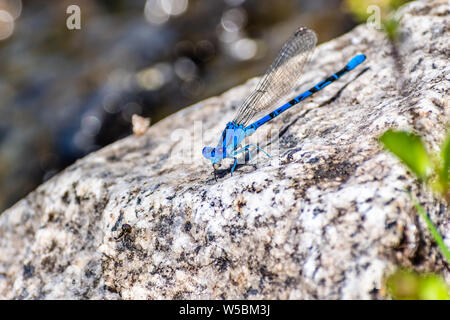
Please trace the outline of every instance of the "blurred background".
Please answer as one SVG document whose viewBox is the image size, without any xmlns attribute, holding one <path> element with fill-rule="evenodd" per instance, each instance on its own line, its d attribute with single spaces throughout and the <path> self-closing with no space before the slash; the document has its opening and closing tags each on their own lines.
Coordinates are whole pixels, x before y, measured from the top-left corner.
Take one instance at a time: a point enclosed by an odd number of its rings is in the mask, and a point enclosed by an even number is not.
<svg viewBox="0 0 450 320">
<path fill-rule="evenodd" d="M 357 24 L 346 11 L 342 0 L 100 0 L 68 1 L 28 0 L 0 0 L 0 213 L 45 181 L 81 157 L 131 133 L 131 115 L 136 114 L 151 118 L 152 124 L 177 111 L 196 102 L 224 91 L 264 72 L 284 42 L 299 25 L 306 25 L 315 30 L 321 43 L 351 30 Z M 81 30 L 67 30 L 66 21 L 70 15 L 66 13 L 68 5 L 78 5 L 81 10 Z"/>
</svg>

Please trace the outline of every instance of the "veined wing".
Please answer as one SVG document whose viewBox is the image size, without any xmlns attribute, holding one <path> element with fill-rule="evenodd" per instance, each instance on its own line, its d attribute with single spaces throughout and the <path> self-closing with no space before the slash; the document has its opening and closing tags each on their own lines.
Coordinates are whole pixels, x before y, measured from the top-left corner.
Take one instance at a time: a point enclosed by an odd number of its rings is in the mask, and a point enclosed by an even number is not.
<svg viewBox="0 0 450 320">
<path fill-rule="evenodd" d="M 303 69 L 318 40 L 313 30 L 306 27 L 300 27 L 288 40 L 283 46 L 277 57 L 262 77 L 254 91 L 246 98 L 238 110 L 234 122 L 245 126 L 255 115 L 267 109 L 274 108 L 274 104 L 283 96 L 289 93 L 296 84 L 298 79 L 301 75 Z"/>
</svg>

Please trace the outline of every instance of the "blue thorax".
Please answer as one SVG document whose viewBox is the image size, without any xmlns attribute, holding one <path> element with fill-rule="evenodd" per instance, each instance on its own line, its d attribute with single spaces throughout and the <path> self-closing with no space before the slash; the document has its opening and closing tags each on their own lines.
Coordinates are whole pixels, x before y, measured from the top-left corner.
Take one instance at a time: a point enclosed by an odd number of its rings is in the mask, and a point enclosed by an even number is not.
<svg viewBox="0 0 450 320">
<path fill-rule="evenodd" d="M 229 122 L 223 131 L 216 148 L 208 147 L 204 147 L 202 153 L 204 157 L 210 160 L 213 164 L 220 162 L 223 158 L 231 157 L 246 135 L 246 131 L 243 125 L 239 125 L 233 122 Z"/>
</svg>

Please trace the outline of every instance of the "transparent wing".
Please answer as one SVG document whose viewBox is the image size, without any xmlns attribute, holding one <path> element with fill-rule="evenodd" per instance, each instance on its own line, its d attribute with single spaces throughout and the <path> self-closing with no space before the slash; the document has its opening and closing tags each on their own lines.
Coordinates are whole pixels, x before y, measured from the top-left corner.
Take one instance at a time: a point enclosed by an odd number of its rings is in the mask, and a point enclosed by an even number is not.
<svg viewBox="0 0 450 320">
<path fill-rule="evenodd" d="M 245 126 L 256 114 L 264 110 L 275 107 L 274 103 L 278 101 L 281 97 L 289 93 L 296 84 L 298 79 L 301 75 L 303 68 L 314 48 L 317 42 L 317 38 L 314 32 L 306 27 L 300 27 L 289 39 L 283 46 L 277 57 L 260 80 L 256 88 L 244 101 L 237 112 L 234 122 Z"/>
</svg>

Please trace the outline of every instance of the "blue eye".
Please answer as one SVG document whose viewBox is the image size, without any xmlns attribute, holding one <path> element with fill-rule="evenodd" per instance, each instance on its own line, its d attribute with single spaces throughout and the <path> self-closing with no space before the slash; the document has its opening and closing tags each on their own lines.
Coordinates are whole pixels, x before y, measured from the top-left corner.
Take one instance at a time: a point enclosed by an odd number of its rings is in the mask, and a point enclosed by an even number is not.
<svg viewBox="0 0 450 320">
<path fill-rule="evenodd" d="M 202 151 L 203 156 L 208 159 L 211 160 L 215 157 L 215 152 L 216 154 L 215 148 L 209 147 L 204 147 Z"/>
</svg>

